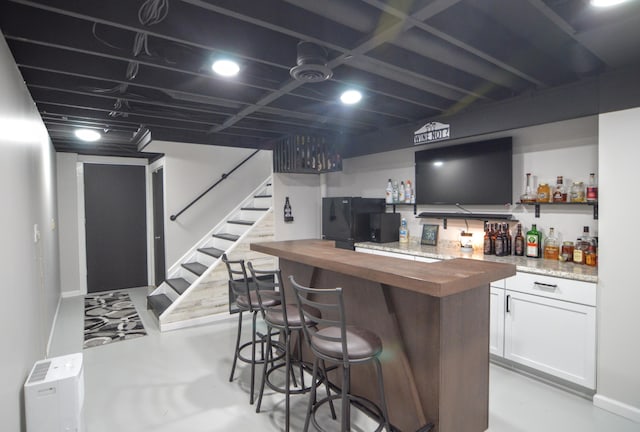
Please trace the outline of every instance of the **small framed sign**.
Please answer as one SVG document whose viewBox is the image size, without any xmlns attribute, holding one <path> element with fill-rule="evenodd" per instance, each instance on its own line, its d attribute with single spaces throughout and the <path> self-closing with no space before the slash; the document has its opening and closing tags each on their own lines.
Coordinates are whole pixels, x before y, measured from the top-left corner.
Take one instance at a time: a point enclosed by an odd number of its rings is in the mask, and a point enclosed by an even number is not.
<svg viewBox="0 0 640 432">
<path fill-rule="evenodd" d="M 437 239 L 438 235 L 439 225 L 435 224 L 424 224 L 423 227 L 421 240 L 421 244 L 425 245 L 429 245 L 436 246 L 437 244 Z"/>
</svg>

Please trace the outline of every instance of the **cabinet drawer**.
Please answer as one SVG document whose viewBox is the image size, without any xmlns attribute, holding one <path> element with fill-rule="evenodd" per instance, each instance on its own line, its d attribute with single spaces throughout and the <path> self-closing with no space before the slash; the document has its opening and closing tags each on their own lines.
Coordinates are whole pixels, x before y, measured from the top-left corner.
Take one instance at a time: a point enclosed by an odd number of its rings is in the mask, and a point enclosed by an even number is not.
<svg viewBox="0 0 640 432">
<path fill-rule="evenodd" d="M 508 279 L 506 286 L 507 289 L 529 294 L 592 306 L 596 306 L 596 284 L 582 281 L 578 281 L 528 273 L 519 272 L 513 277 Z"/>
</svg>

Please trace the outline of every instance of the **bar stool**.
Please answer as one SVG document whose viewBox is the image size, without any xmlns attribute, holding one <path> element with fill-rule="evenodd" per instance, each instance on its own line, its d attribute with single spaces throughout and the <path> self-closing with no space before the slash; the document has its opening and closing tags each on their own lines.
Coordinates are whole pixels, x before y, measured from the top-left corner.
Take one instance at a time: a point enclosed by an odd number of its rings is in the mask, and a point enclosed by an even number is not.
<svg viewBox="0 0 640 432">
<path fill-rule="evenodd" d="M 297 351 L 300 356 L 302 352 L 302 327 L 314 327 L 316 322 L 305 319 L 301 314 L 297 305 L 287 303 L 284 290 L 282 286 L 282 278 L 280 270 L 256 270 L 249 261 L 247 266 L 258 289 L 257 293 L 263 319 L 268 328 L 266 336 L 267 345 L 265 351 L 267 356 L 264 363 L 261 386 L 256 407 L 256 413 L 260 411 L 265 385 L 277 392 L 285 394 L 285 431 L 289 432 L 290 395 L 301 394 L 311 391 L 311 386 L 306 386 L 304 380 L 304 363 L 301 358 L 297 359 L 292 358 L 291 352 L 293 335 L 297 332 Z M 284 368 L 285 380 L 284 388 L 272 382 L 270 378 L 271 374 Z M 319 315 L 320 311 L 310 306 L 303 306 L 308 313 L 314 315 Z M 270 300 L 275 300 L 279 302 L 280 306 L 265 307 L 265 303 Z M 293 370 L 298 365 L 300 383 L 299 387 Z M 271 336 L 280 333 L 280 340 L 276 342 Z M 274 347 L 281 352 L 274 356 Z M 331 405 L 332 415 L 335 420 L 335 411 Z M 327 395 L 330 392 L 327 384 Z M 322 370 L 326 373 L 323 363 Z M 293 389 L 290 383 L 293 379 Z M 284 356 L 284 362 L 281 361 Z"/>
<path fill-rule="evenodd" d="M 315 356 L 313 371 L 312 387 L 308 405 L 304 428 L 304 432 L 308 431 L 310 419 L 318 430 L 324 431 L 316 421 L 315 414 L 319 407 L 328 402 L 340 398 L 342 402 L 341 412 L 341 432 L 350 431 L 350 406 L 352 401 L 360 404 L 378 416 L 379 423 L 374 432 L 379 432 L 384 428 L 387 432 L 391 432 L 388 416 L 380 362 L 378 358 L 382 351 L 382 342 L 376 334 L 364 328 L 346 325 L 346 321 L 342 288 L 326 289 L 316 289 L 302 286 L 296 282 L 293 276 L 288 276 L 292 283 L 302 319 L 314 321 L 323 326 L 320 330 L 314 331 L 306 326 L 302 328 L 311 349 Z M 375 366 L 381 407 L 369 400 L 350 393 L 350 365 L 367 363 L 372 361 Z M 316 400 L 316 379 L 318 375 L 319 360 L 323 360 L 341 365 L 343 370 L 341 395 L 329 395 L 320 401 Z M 312 313 L 308 306 L 318 309 L 321 313 L 321 317 Z"/>
<path fill-rule="evenodd" d="M 264 336 L 259 334 L 256 329 L 256 321 L 257 315 L 260 309 L 260 303 L 255 283 L 251 281 L 247 274 L 244 260 L 229 260 L 226 254 L 222 254 L 222 260 L 226 265 L 229 276 L 229 284 L 233 293 L 236 297 L 236 301 L 239 311 L 237 334 L 231 372 L 229 382 L 233 381 L 237 360 L 250 364 L 251 368 L 250 399 L 250 404 L 253 404 L 254 398 L 255 366 L 264 362 Z M 252 331 L 251 340 L 241 345 L 242 317 L 244 312 L 248 312 L 252 314 Z M 263 307 L 278 306 L 280 303 L 278 299 L 274 298 L 263 301 Z M 256 344 L 259 339 L 261 346 L 261 358 L 256 361 Z M 242 355 L 242 350 L 250 346 L 251 348 L 251 359 Z"/>
</svg>

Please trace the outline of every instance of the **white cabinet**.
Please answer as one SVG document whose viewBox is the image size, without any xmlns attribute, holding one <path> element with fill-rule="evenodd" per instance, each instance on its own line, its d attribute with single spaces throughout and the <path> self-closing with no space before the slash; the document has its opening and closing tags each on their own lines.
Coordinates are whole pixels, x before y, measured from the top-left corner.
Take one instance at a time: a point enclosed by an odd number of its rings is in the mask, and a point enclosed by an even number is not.
<svg viewBox="0 0 640 432">
<path fill-rule="evenodd" d="M 491 285 L 490 290 L 490 325 L 489 352 L 492 354 L 502 356 L 504 351 L 504 326 L 505 292 L 504 288 L 497 288 Z"/>
<path fill-rule="evenodd" d="M 595 284 L 590 283 L 518 272 L 516 276 L 508 279 L 504 293 L 504 358 L 591 389 L 595 389 L 596 333 Z"/>
</svg>

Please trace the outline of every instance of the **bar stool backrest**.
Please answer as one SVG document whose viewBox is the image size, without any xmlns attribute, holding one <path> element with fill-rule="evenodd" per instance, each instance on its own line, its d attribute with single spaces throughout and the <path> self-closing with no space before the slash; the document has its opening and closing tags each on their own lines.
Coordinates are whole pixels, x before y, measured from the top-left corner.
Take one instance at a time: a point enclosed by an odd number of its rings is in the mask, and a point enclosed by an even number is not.
<svg viewBox="0 0 640 432">
<path fill-rule="evenodd" d="M 331 342 L 340 343 L 342 347 L 342 359 L 330 359 L 341 361 L 347 365 L 349 357 L 347 342 L 346 320 L 342 288 L 339 287 L 330 289 L 317 289 L 303 286 L 297 283 L 293 276 L 288 276 L 293 288 L 300 312 L 301 320 L 305 320 L 316 322 L 319 328 L 335 327 L 339 329 L 339 336 L 333 336 L 327 335 L 317 331 L 313 328 L 303 327 L 304 333 L 309 345 L 316 355 L 322 358 L 328 358 L 324 354 L 316 351 L 311 343 L 312 336 Z M 302 306 L 312 306 L 308 309 Z"/>
<path fill-rule="evenodd" d="M 251 262 L 247 262 L 247 268 L 249 269 L 252 279 L 252 283 L 257 287 L 256 291 L 261 312 L 264 320 L 266 308 L 265 304 L 274 303 L 269 300 L 274 300 L 281 305 L 285 330 L 288 331 L 288 325 L 285 294 L 281 283 L 282 277 L 279 269 L 273 270 L 258 270 L 254 268 Z"/>
<path fill-rule="evenodd" d="M 229 283 L 233 293 L 237 297 L 242 296 L 246 298 L 249 312 L 253 312 L 254 310 L 251 300 L 250 293 L 251 289 L 255 289 L 255 284 L 253 284 L 247 274 L 244 260 L 229 260 L 226 254 L 222 254 L 222 260 L 225 264 L 229 275 Z"/>
</svg>

